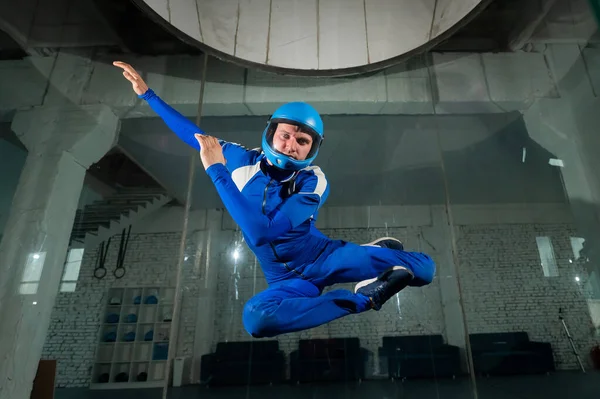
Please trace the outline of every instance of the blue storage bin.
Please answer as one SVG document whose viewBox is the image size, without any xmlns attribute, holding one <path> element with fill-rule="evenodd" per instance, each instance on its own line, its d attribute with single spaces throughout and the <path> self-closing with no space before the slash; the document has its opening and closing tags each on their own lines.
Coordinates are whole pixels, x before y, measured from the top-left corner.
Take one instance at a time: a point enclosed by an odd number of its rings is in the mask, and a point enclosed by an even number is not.
<svg viewBox="0 0 600 399">
<path fill-rule="evenodd" d="M 116 332 L 108 332 L 110 333 L 106 333 L 104 337 L 104 342 L 115 342 L 116 340 L 117 335 Z"/>
<path fill-rule="evenodd" d="M 155 343 L 154 345 L 153 356 L 153 360 L 167 360 L 168 356 L 168 343 Z"/>
<path fill-rule="evenodd" d="M 135 341 L 135 332 L 132 331 L 127 333 L 124 336 L 124 341 L 127 342 L 131 342 Z"/>
<path fill-rule="evenodd" d="M 153 339 L 153 332 L 154 334 L 153 330 L 151 330 L 147 332 L 144 337 L 144 341 L 152 341 Z"/>
<path fill-rule="evenodd" d="M 135 314 L 130 314 L 126 316 L 125 322 L 128 323 L 136 323 L 137 321 L 137 315 Z"/>
</svg>

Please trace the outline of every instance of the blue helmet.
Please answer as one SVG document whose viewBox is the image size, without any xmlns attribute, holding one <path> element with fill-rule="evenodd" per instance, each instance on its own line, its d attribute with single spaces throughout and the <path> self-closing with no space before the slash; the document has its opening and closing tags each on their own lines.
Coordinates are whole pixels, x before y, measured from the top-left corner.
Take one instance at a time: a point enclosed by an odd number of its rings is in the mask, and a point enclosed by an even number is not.
<svg viewBox="0 0 600 399">
<path fill-rule="evenodd" d="M 310 165 L 316 157 L 324 137 L 322 120 L 319 114 L 311 105 L 301 102 L 292 102 L 283 105 L 277 109 L 271 117 L 263 133 L 262 142 L 262 148 L 267 159 L 275 166 L 281 169 L 297 171 Z M 273 136 L 278 123 L 285 123 L 298 126 L 302 132 L 312 135 L 313 141 L 312 146 L 305 160 L 297 160 L 282 153 L 273 148 Z"/>
</svg>

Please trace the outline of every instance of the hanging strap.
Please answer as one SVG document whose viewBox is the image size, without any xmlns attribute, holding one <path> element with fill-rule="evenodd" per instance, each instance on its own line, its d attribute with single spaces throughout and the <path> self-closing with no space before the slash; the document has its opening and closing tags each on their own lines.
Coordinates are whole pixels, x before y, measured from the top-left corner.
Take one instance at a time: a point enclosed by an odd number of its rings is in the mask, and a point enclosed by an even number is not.
<svg viewBox="0 0 600 399">
<path fill-rule="evenodd" d="M 126 274 L 126 270 L 123 266 L 128 244 L 132 226 L 130 225 L 126 235 L 126 229 L 123 229 L 121 237 L 121 240 L 118 255 L 117 264 L 115 270 L 112 272 L 116 279 L 120 279 Z"/>
<path fill-rule="evenodd" d="M 105 246 L 104 240 L 101 244 L 97 252 L 96 262 L 94 272 L 94 277 L 97 279 L 101 279 L 105 277 L 107 273 L 106 267 L 104 267 L 111 240 L 111 238 L 109 238 Z"/>
</svg>

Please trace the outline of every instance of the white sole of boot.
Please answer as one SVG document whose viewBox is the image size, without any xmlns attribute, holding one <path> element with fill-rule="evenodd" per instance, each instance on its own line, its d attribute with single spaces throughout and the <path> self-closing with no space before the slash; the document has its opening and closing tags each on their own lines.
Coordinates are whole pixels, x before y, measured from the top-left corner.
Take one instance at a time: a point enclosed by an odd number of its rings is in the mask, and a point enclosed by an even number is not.
<svg viewBox="0 0 600 399">
<path fill-rule="evenodd" d="M 376 239 L 376 240 L 369 243 L 363 244 L 360 246 L 378 246 L 377 243 L 384 240 L 392 240 L 398 242 L 403 245 L 402 241 L 399 240 L 393 237 L 384 237 Z"/>
<path fill-rule="evenodd" d="M 378 280 L 379 277 L 375 277 L 375 278 L 364 280 L 360 282 L 355 286 L 354 293 L 357 293 L 358 289 L 359 289 Z M 394 265 L 393 270 L 405 270 L 414 277 L 413 273 L 407 268 L 403 266 L 395 266 Z"/>
</svg>

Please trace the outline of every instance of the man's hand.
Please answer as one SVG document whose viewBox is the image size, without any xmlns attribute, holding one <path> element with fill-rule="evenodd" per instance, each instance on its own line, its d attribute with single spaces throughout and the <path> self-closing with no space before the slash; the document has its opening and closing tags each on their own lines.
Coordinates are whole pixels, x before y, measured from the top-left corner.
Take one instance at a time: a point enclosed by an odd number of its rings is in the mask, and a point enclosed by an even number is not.
<svg viewBox="0 0 600 399">
<path fill-rule="evenodd" d="M 114 61 L 113 65 L 122 69 L 124 77 L 132 83 L 132 87 L 134 91 L 137 95 L 141 95 L 145 94 L 148 89 L 148 86 L 136 70 L 130 65 L 126 63 L 119 61 Z"/>
<path fill-rule="evenodd" d="M 200 146 L 200 157 L 204 166 L 205 170 L 211 166 L 218 163 L 225 165 L 226 163 L 221 146 L 216 138 L 208 135 L 195 134 L 195 138 L 196 138 Z"/>
</svg>

